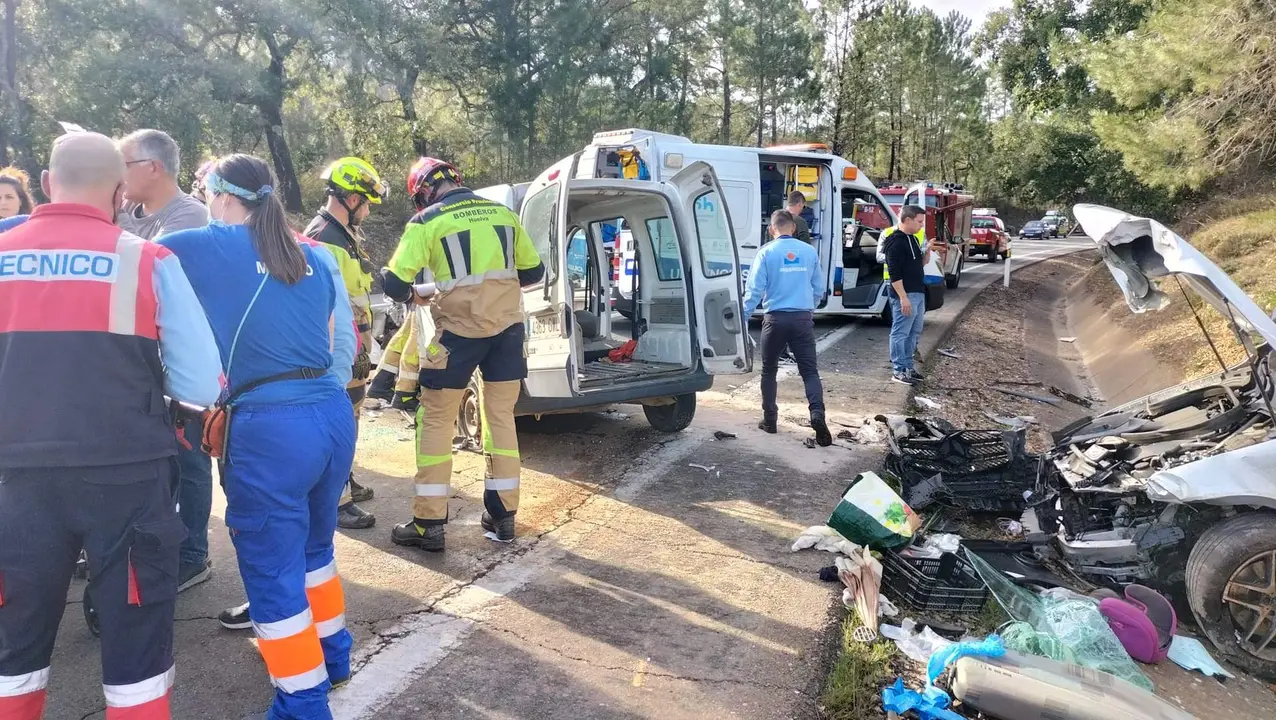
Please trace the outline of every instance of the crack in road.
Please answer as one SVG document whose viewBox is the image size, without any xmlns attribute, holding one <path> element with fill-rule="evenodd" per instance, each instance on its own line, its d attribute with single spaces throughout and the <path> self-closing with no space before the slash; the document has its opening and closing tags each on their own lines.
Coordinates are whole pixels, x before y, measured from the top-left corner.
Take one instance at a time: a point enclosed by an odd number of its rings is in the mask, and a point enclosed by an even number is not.
<svg viewBox="0 0 1276 720">
<path fill-rule="evenodd" d="M 533 536 L 526 536 L 526 540 L 495 557 L 492 561 L 486 563 L 466 581 L 456 583 L 421 608 L 381 621 L 396 619 L 401 623 L 406 620 L 427 615 L 472 620 L 447 613 L 435 612 L 435 608 L 441 603 L 455 597 L 480 581 L 501 565 L 515 562 L 538 547 L 543 539 L 575 520 L 575 513 L 586 505 L 600 498 L 610 498 L 610 495 L 586 494 L 579 502 L 567 508 L 562 521 Z M 352 667 L 352 675 L 363 669 L 395 641 L 411 634 L 413 630 L 389 631 L 379 631 L 370 627 L 371 634 L 377 638 L 375 646 L 364 653 Z M 672 440 L 656 444 L 662 447 Z"/>
<path fill-rule="evenodd" d="M 715 678 L 691 676 L 647 669 L 636 670 L 631 666 L 618 666 L 601 664 L 595 659 L 572 655 L 559 648 L 545 644 L 527 637 L 507 628 L 494 625 L 482 620 L 473 620 L 476 624 L 511 636 L 524 643 L 549 651 L 562 658 L 570 661 L 587 664 L 594 668 L 610 671 L 640 674 L 645 676 L 680 681 L 714 684 L 734 684 L 780 691 L 790 691 L 811 699 L 815 699 L 807 693 L 788 686 L 729 678 Z"/>
<path fill-rule="evenodd" d="M 799 572 L 808 572 L 810 568 L 791 565 L 781 562 L 763 560 L 744 555 L 713 551 L 701 549 L 689 543 L 677 543 L 636 533 L 620 528 L 590 520 L 581 519 L 580 522 L 636 539 L 662 544 L 666 548 L 686 552 L 691 554 L 735 560 Z"/>
<path fill-rule="evenodd" d="M 624 469 L 617 478 L 608 478 L 616 486 L 608 493 L 586 493 L 581 500 L 566 509 L 562 521 L 514 546 L 485 564 L 465 582 L 458 582 L 420 608 L 397 616 L 397 625 L 402 626 L 404 621 L 429 615 L 458 619 L 478 623 L 477 619 L 435 611 L 439 605 L 457 596 L 483 579 L 501 565 L 513 563 L 536 549 L 546 537 L 556 532 L 576 520 L 576 513 L 587 505 L 597 502 L 618 501 L 619 505 L 602 524 L 581 520 L 585 524 L 597 528 L 604 527 L 630 507 L 615 495 L 622 490 L 620 479 L 648 463 L 644 458 L 636 463 Z M 352 662 L 352 676 L 365 668 L 397 641 L 410 635 L 417 629 L 410 628 L 380 631 L 369 627 L 371 634 L 377 639 L 372 647 L 360 653 L 358 660 Z M 645 453 L 646 457 L 656 457 L 659 451 L 672 444 L 685 441 L 687 435 L 654 441 Z M 698 439 L 697 448 L 711 437 L 706 431 L 692 436 Z"/>
</svg>

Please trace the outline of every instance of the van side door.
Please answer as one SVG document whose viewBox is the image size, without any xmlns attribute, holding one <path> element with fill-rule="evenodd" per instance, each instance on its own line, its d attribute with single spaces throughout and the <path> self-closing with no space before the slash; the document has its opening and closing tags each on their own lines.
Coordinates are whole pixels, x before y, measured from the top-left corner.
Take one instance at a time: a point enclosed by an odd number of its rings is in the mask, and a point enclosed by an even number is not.
<svg viewBox="0 0 1276 720">
<path fill-rule="evenodd" d="M 669 181 L 679 196 L 679 211 L 685 257 L 690 266 L 688 274 L 701 366 L 711 375 L 748 373 L 752 367 L 752 345 L 748 337 L 748 321 L 743 312 L 738 250 L 726 200 L 712 167 L 698 160 L 684 168 Z"/>
<path fill-rule="evenodd" d="M 566 236 L 568 180 L 576 157 L 572 156 L 564 159 L 544 172 L 528 188 L 520 210 L 520 219 L 546 268 L 543 282 L 523 289 L 523 304 L 526 329 L 527 378 L 524 382 L 524 392 L 531 397 L 573 397 L 579 389 L 573 344 L 574 337 L 567 256 L 568 244 Z"/>
</svg>

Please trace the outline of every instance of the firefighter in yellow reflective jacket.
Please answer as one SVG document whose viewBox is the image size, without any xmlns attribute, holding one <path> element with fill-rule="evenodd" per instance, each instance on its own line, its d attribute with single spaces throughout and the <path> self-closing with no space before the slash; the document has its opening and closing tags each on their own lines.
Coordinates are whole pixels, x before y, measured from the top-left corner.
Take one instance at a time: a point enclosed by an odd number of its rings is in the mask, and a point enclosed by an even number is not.
<svg viewBox="0 0 1276 720">
<path fill-rule="evenodd" d="M 481 410 L 486 471 L 482 527 L 504 542 L 513 540 L 521 471 L 513 412 L 527 368 L 524 348 L 525 328 L 521 305 L 521 288 L 541 282 L 545 269 L 515 212 L 462 186 L 461 173 L 451 164 L 432 158 L 420 158 L 408 174 L 408 191 L 419 211 L 409 223 L 383 277 L 384 292 L 394 300 L 429 304 L 435 328 L 430 338 L 422 337 L 419 374 L 421 402 L 417 422 L 418 451 L 413 519 L 392 529 L 394 543 L 434 551 L 444 550 L 455 422 L 463 392 L 476 369 L 482 374 Z M 411 285 L 421 270 L 427 270 L 434 287 Z"/>
<path fill-rule="evenodd" d="M 374 266 L 363 247 L 364 239 L 359 227 L 370 213 L 371 205 L 380 204 L 388 191 L 375 169 L 368 162 L 356 157 L 344 157 L 331 164 L 322 175 L 327 184 L 327 201 L 306 228 L 303 235 L 318 242 L 334 256 L 343 279 L 359 333 L 360 347 L 352 369 L 352 376 L 347 388 L 357 423 L 364 399 L 371 368 L 370 358 L 372 321 L 370 303 Z M 338 526 L 345 529 L 360 529 L 373 527 L 376 517 L 355 504 L 373 499 L 373 490 L 357 483 L 351 468 L 347 487 L 340 500 L 338 514 Z"/>
</svg>

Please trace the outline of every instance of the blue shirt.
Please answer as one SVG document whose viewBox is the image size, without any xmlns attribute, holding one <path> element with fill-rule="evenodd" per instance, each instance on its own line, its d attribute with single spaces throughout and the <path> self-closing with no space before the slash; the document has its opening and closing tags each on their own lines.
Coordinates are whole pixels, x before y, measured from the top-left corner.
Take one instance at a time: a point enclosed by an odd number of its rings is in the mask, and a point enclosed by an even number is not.
<svg viewBox="0 0 1276 720">
<path fill-rule="evenodd" d="M 204 313 L 180 262 L 180 258 L 173 255 L 154 263 L 152 274 L 152 283 L 157 303 L 157 322 L 160 352 L 164 368 L 166 394 L 171 398 L 206 407 L 216 402 L 220 391 L 216 379 L 222 370 L 214 355 L 215 344 L 206 322 L 190 322 L 191 318 L 201 317 Z M 29 219 L 30 215 L 18 215 L 0 221 L 0 234 L 21 225 Z"/>
<path fill-rule="evenodd" d="M 29 217 L 29 215 L 17 215 L 6 219 L 0 220 L 0 233 L 2 233 L 12 229 L 24 223 Z"/>
<path fill-rule="evenodd" d="M 320 401 L 335 392 L 343 392 L 349 380 L 356 342 L 352 328 L 353 318 L 341 277 L 330 253 L 299 244 L 308 264 L 307 274 L 297 283 L 290 286 L 268 276 L 254 247 L 250 227 L 215 222 L 206 227 L 176 232 L 156 240 L 177 255 L 208 317 L 231 392 L 250 382 L 300 368 L 323 368 L 329 371 L 320 378 L 273 382 L 254 389 L 237 400 L 237 405 L 304 404 Z"/>
<path fill-rule="evenodd" d="M 750 270 L 744 302 L 744 313 L 747 318 L 761 305 L 765 313 L 781 311 L 813 311 L 825 292 L 825 280 L 815 249 L 810 245 L 791 236 L 782 236 L 763 246 L 755 257 Z"/>
</svg>

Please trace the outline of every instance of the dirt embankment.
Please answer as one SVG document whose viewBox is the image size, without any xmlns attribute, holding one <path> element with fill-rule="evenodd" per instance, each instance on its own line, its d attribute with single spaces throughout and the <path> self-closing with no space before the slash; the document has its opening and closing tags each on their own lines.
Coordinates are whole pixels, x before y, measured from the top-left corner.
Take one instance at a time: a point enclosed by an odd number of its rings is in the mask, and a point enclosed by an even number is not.
<svg viewBox="0 0 1276 720">
<path fill-rule="evenodd" d="M 1059 341 L 1059 337 L 1071 337 L 1065 305 L 1066 291 L 1094 262 L 1094 253 L 1084 252 L 1045 261 L 1016 272 L 1008 289 L 996 284 L 981 293 L 941 347 L 949 347 L 958 358 L 937 354 L 930 359 L 925 372 L 927 379 L 918 386 L 916 394 L 940 403 L 940 409 L 925 412 L 964 427 L 998 427 L 989 415 L 1001 417 L 1030 416 L 1029 445 L 1036 452 L 1051 446 L 1049 432 L 1089 412 L 1085 407 L 1053 395 L 1051 387 L 1086 400 L 1094 394 L 1076 344 Z M 1046 403 L 993 389 L 1001 388 L 1052 400 Z M 915 399 L 920 410 L 926 403 Z"/>
<path fill-rule="evenodd" d="M 1160 288 L 1170 296 L 1171 304 L 1162 311 L 1132 314 L 1106 266 L 1098 262 L 1069 293 L 1069 314 L 1098 386 L 1111 403 L 1122 402 L 1220 369 L 1219 360 L 1205 339 L 1192 308 L 1196 308 L 1224 363 L 1231 366 L 1244 360 L 1244 351 L 1233 339 L 1226 319 L 1189 292 L 1186 298 L 1174 281 L 1163 281 Z M 1199 209 L 1212 215 L 1193 223 L 1188 241 L 1218 265 L 1269 314 L 1276 306 L 1276 193 Z"/>
</svg>

